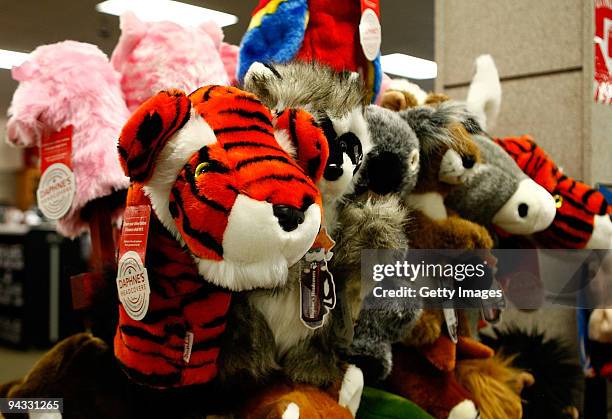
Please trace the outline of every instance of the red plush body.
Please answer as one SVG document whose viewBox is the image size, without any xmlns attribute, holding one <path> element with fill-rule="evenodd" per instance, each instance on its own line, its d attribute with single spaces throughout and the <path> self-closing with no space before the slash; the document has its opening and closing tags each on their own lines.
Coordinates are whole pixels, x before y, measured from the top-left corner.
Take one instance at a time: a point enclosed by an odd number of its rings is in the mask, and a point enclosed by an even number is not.
<svg viewBox="0 0 612 419">
<path fill-rule="evenodd" d="M 148 312 L 143 321 L 136 321 L 129 317 L 122 305 L 119 305 L 119 324 L 113 345 L 116 357 L 124 370 L 134 381 L 154 387 L 175 387 L 208 382 L 216 376 L 219 351 L 219 338 L 225 329 L 226 317 L 231 301 L 231 293 L 202 280 L 193 259 L 152 214 L 147 250 L 146 264 L 151 291 Z M 140 186 L 132 184 L 128 196 L 128 205 L 147 205 L 149 200 L 142 193 Z M 185 335 L 187 331 L 193 333 L 193 345 L 188 362 L 184 359 L 185 347 Z"/>
</svg>

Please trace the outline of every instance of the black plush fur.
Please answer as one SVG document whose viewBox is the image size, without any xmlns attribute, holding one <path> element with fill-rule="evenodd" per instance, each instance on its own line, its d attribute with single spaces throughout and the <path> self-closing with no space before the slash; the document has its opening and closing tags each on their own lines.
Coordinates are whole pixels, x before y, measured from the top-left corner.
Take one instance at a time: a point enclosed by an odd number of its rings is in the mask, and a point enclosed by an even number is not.
<svg viewBox="0 0 612 419">
<path fill-rule="evenodd" d="M 534 376 L 536 382 L 531 386 L 525 387 L 521 395 L 523 399 L 523 419 L 566 419 L 570 417 L 564 411 L 567 407 L 576 405 L 576 395 L 581 375 L 580 369 L 574 360 L 575 355 L 568 345 L 559 338 L 546 338 L 544 334 L 537 330 L 526 331 L 512 325 L 504 330 L 495 329 L 495 337 L 482 335 L 481 339 L 483 343 L 506 355 L 516 355 L 512 364 L 518 368 L 526 370 Z"/>
</svg>

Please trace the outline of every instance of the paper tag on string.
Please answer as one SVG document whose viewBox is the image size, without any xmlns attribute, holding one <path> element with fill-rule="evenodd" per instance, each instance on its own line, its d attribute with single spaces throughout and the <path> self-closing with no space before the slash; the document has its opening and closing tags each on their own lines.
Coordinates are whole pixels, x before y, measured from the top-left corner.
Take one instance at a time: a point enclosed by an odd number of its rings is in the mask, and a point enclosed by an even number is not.
<svg viewBox="0 0 612 419">
<path fill-rule="evenodd" d="M 76 191 L 76 182 L 72 167 L 72 125 L 48 135 L 42 139 L 40 148 L 41 162 L 41 176 L 37 191 L 37 200 L 38 206 L 47 219 L 55 220 L 60 219 L 70 210 Z"/>
<path fill-rule="evenodd" d="M 335 243 L 328 234 L 325 228 L 322 228 L 319 233 L 313 245 L 301 261 L 300 290 L 301 320 L 308 328 L 317 329 L 323 325 L 325 316 L 336 306 L 336 298 L 335 287 L 333 276 L 328 269 L 327 263 L 333 255 L 331 251 Z"/>
<path fill-rule="evenodd" d="M 128 206 L 125 211 L 122 231 L 119 246 L 119 257 L 117 279 L 116 279 L 119 298 L 127 314 L 134 320 L 142 320 L 148 311 L 150 292 L 147 270 L 144 264 L 146 252 L 151 211 L 150 205 L 139 205 L 137 206 Z"/>
<path fill-rule="evenodd" d="M 450 338 L 452 342 L 457 343 L 458 339 L 458 321 L 456 315 L 455 309 L 451 308 L 444 308 L 443 311 L 447 328 L 448 333 Z"/>
<path fill-rule="evenodd" d="M 382 33 L 379 16 L 380 16 L 380 8 L 378 0 L 361 0 L 361 17 L 359 27 L 360 42 L 365 56 L 369 61 L 373 61 L 379 55 L 382 37 Z"/>
</svg>

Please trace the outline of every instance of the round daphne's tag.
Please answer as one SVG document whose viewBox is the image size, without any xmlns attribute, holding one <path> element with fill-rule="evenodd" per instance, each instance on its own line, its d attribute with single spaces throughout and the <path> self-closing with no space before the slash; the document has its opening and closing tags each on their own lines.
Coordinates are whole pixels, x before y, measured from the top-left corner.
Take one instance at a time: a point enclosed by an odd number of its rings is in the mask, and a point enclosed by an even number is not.
<svg viewBox="0 0 612 419">
<path fill-rule="evenodd" d="M 148 311 L 150 290 L 147 272 L 138 253 L 134 251 L 128 251 L 120 259 L 118 265 L 118 272 L 116 281 L 119 299 L 127 314 L 134 320 L 142 320 Z"/>
<path fill-rule="evenodd" d="M 360 41 L 364 54 L 369 61 L 373 61 L 379 54 L 381 43 L 381 26 L 377 14 L 373 10 L 368 8 L 363 11 L 361 18 L 359 27 Z"/>
<path fill-rule="evenodd" d="M 68 212 L 72 205 L 76 190 L 75 176 L 71 169 L 63 163 L 54 163 L 45 170 L 41 177 L 37 191 L 37 199 L 38 205 L 44 215 L 51 220 L 56 220 L 61 218 Z"/>
</svg>

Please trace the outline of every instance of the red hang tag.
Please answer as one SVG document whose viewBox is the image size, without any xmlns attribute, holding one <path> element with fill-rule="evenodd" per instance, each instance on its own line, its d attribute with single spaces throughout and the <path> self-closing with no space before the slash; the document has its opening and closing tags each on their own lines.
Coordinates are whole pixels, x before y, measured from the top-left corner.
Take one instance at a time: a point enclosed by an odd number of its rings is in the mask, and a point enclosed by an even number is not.
<svg viewBox="0 0 612 419">
<path fill-rule="evenodd" d="M 119 255 L 118 270 L 116 282 L 119 298 L 127 314 L 134 320 L 142 320 L 148 311 L 150 291 L 147 269 L 144 264 L 146 252 L 151 211 L 150 205 L 138 205 L 136 206 L 128 206 L 125 210 L 122 231 L 119 246 Z"/>
<path fill-rule="evenodd" d="M 331 251 L 335 243 L 328 234 L 325 228 L 322 228 L 319 233 L 312 247 L 301 261 L 300 292 L 301 318 L 302 322 L 310 329 L 316 329 L 320 327 L 324 324 L 324 317 L 336 306 L 336 301 L 335 286 L 333 276 L 328 269 L 327 263 L 333 255 Z"/>
<path fill-rule="evenodd" d="M 72 140 L 73 126 L 68 126 L 43 138 L 40 145 L 41 175 L 37 192 L 37 202 L 40 209 L 47 218 L 54 220 L 60 219 L 70 210 L 76 191 L 76 184 L 71 162 L 72 152 Z"/>
<path fill-rule="evenodd" d="M 365 56 L 369 61 L 374 61 L 379 54 L 381 45 L 382 35 L 380 20 L 380 9 L 379 0 L 361 0 L 361 17 L 359 27 L 360 42 Z"/>
</svg>

